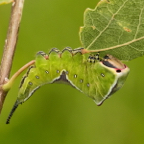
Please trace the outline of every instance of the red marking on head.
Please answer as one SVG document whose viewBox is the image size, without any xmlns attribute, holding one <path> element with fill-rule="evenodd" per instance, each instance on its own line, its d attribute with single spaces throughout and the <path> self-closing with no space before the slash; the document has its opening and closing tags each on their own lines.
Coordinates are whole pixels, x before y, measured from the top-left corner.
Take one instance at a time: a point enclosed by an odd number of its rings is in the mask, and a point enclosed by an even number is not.
<svg viewBox="0 0 144 144">
<path fill-rule="evenodd" d="M 113 68 L 115 69 L 117 73 L 119 73 L 128 67 L 125 65 L 123 66 L 126 66 L 122 69 L 117 68 Z"/>
<path fill-rule="evenodd" d="M 122 70 L 121 71 L 127 68 L 126 64 L 125 66 L 124 64 L 124 68 L 120 69 L 121 68 L 113 68 L 117 71 L 118 70 Z"/>
</svg>

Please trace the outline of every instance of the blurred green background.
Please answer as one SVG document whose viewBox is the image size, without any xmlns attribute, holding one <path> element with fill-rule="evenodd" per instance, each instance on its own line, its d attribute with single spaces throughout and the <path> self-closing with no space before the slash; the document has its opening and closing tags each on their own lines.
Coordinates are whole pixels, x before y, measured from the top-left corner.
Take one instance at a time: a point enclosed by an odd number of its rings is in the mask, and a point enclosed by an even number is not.
<svg viewBox="0 0 144 144">
<path fill-rule="evenodd" d="M 5 122 L 10 111 L 16 99 L 18 91 L 18 87 L 22 76 L 17 79 L 13 87 L 7 96 L 0 118 L 0 144 L 33 144 L 31 143 L 40 144 L 96 144 L 143 144 L 144 142 L 144 84 L 144 65 L 143 67 L 144 58 L 138 58 L 126 64 L 130 67 L 131 71 L 129 76 L 123 88 L 116 93 L 109 99 L 105 101 L 103 105 L 99 107 L 89 98 L 75 89 L 67 85 L 61 85 L 57 84 L 44 86 L 40 89 L 25 103 L 22 106 L 20 105 L 11 120 L 11 124 L 6 125 Z M 40 50 L 47 52 L 53 47 L 56 47 L 62 49 L 67 46 L 74 48 L 81 46 L 78 33 L 79 27 L 83 25 L 83 12 L 87 7 L 94 8 L 99 0 L 94 0 L 90 1 L 86 0 L 46 0 L 40 1 L 30 0 L 26 0 L 23 13 L 18 42 L 13 64 L 11 75 L 15 72 L 22 66 L 34 58 L 36 52 Z M 1 58 L 9 21 L 11 8 L 11 4 L 0 6 L 0 58 Z"/>
</svg>

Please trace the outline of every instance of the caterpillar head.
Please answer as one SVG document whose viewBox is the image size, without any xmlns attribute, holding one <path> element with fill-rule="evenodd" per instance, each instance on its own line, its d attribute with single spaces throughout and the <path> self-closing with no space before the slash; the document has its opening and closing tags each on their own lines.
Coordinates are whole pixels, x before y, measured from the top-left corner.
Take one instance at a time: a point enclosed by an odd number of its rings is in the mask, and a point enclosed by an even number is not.
<svg viewBox="0 0 144 144">
<path fill-rule="evenodd" d="M 106 98 L 107 98 L 118 90 L 123 86 L 126 79 L 129 73 L 130 69 L 124 64 L 119 60 L 111 55 L 107 54 L 108 55 L 104 56 L 103 60 L 101 62 L 102 67 L 104 67 L 110 71 L 115 76 L 114 83 L 109 89 L 109 91 L 105 98 L 101 101 L 96 102 L 97 105 L 101 105 Z"/>
<path fill-rule="evenodd" d="M 102 62 L 104 65 L 109 67 L 118 69 L 121 70 L 119 69 L 123 69 L 127 66 L 124 64 L 119 60 L 111 55 L 107 54 L 104 58 Z"/>
</svg>

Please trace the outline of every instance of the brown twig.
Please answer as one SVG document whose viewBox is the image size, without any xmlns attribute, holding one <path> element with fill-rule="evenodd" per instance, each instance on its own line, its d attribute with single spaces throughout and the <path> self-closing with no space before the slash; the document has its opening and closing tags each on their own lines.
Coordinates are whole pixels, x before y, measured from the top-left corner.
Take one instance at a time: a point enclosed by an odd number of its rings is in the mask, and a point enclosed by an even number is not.
<svg viewBox="0 0 144 144">
<path fill-rule="evenodd" d="M 24 2 L 24 0 L 14 0 L 14 2 L 12 4 L 12 8 L 10 21 L 8 30 L 7 37 L 5 41 L 5 43 L 3 55 L 1 63 L 0 72 L 0 85 L 4 85 L 3 84 L 7 82 L 5 82 L 5 78 L 8 78 L 9 76 L 12 64 L 12 62 L 16 46 L 18 34 L 19 27 L 21 19 L 22 13 Z M 0 114 L 1 112 L 5 98 L 7 94 L 7 92 L 3 91 L 1 87 L 0 90 Z"/>
</svg>

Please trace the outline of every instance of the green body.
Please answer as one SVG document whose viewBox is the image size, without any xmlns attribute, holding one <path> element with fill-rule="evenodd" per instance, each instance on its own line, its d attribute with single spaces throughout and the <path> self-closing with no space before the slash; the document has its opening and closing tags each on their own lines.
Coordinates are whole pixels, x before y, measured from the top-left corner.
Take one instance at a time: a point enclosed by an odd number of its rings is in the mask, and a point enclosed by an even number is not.
<svg viewBox="0 0 144 144">
<path fill-rule="evenodd" d="M 110 67 L 103 64 L 103 61 L 97 60 L 92 61 L 88 59 L 86 55 L 82 55 L 80 51 L 78 50 L 65 49 L 63 52 L 56 51 L 52 51 L 49 55 L 38 53 L 36 56 L 36 60 L 35 65 L 30 67 L 26 75 L 24 76 L 22 81 L 20 87 L 17 100 L 11 114 L 10 114 L 9 118 L 11 117 L 13 112 L 19 104 L 20 104 L 27 100 L 33 93 L 33 92 L 41 86 L 45 84 L 50 84 L 58 82 L 65 83 L 66 83 L 74 87 L 93 99 L 96 103 L 97 105 L 101 105 L 103 101 L 120 88 L 121 88 L 125 81 L 129 71 L 129 68 L 125 66 L 125 68 L 120 70 L 120 72 L 115 68 Z M 6 123 L 9 123 L 9 119 L 8 122 Z"/>
</svg>

